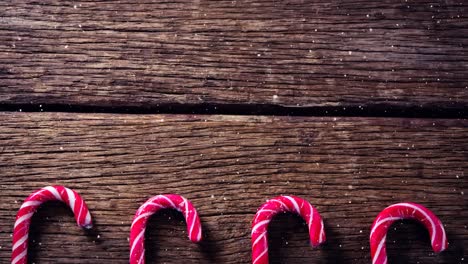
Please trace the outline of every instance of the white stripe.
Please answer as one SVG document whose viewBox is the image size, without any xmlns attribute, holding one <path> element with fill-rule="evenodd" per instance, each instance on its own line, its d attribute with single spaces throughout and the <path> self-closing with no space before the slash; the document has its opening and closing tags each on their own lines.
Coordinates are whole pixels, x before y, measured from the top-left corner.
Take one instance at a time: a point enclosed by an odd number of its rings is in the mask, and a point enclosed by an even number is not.
<svg viewBox="0 0 468 264">
<path fill-rule="evenodd" d="M 201 240 L 202 232 L 200 227 L 197 237 L 197 241 L 200 241 Z"/>
<path fill-rule="evenodd" d="M 145 251 L 146 250 L 143 250 L 141 255 L 138 261 L 138 263 L 144 263 Z"/>
<path fill-rule="evenodd" d="M 185 211 L 185 214 L 188 215 L 189 213 L 188 204 L 187 200 L 183 197 L 182 197 L 184 205 L 185 209 L 184 207 Z"/>
<path fill-rule="evenodd" d="M 145 230 L 145 229 L 144 227 L 138 235 L 133 242 L 132 247 L 130 253 L 130 255 L 132 255 L 135 247 L 138 243 L 141 238 L 142 240 L 142 236 L 144 236 Z M 144 248 L 144 245 L 143 246 Z"/>
<path fill-rule="evenodd" d="M 27 251 L 25 250 L 20 254 L 13 260 L 12 259 L 12 264 L 15 264 L 19 261 L 25 257 L 26 257 Z"/>
<path fill-rule="evenodd" d="M 57 200 L 62 201 L 62 199 L 60 195 L 57 190 L 54 187 L 50 186 L 46 186 L 48 187 L 44 187 L 43 189 L 48 191 L 52 193 Z"/>
<path fill-rule="evenodd" d="M 45 190 L 41 189 L 40 190 L 35 192 L 28 197 L 29 200 L 38 200 L 34 197 L 38 196 L 42 196 L 42 197 L 46 196 L 44 194 Z M 40 199 L 39 197 L 38 199 Z"/>
<path fill-rule="evenodd" d="M 75 206 L 76 197 L 75 196 L 73 192 L 73 191 L 68 188 L 65 188 L 65 189 L 67 193 L 69 202 L 69 206 L 70 206 L 73 212 L 74 212 Z"/>
<path fill-rule="evenodd" d="M 259 214 L 265 212 L 277 213 L 277 211 L 270 209 L 262 209 L 257 212 L 257 214 Z"/>
<path fill-rule="evenodd" d="M 193 213 L 194 214 L 192 218 L 192 223 L 190 223 L 189 236 L 190 237 L 192 236 L 193 230 L 195 225 L 196 215 L 197 214 Z M 188 203 L 186 199 L 184 198 L 183 197 L 186 206 L 185 211 L 186 209 L 186 221 L 190 220 L 189 219 L 189 213 L 190 213 L 188 209 Z M 188 222 L 187 225 L 189 224 Z"/>
<path fill-rule="evenodd" d="M 259 241 L 261 239 L 265 236 L 266 236 L 267 233 L 265 232 L 263 233 L 259 236 L 257 238 L 252 244 L 252 247 L 254 247 Z"/>
<path fill-rule="evenodd" d="M 266 220 L 264 220 L 257 223 L 252 229 L 251 235 L 252 234 L 253 234 L 257 231 L 255 230 L 261 227 L 261 226 L 266 225 L 270 222 L 270 219 Z"/>
<path fill-rule="evenodd" d="M 376 251 L 376 253 L 373 259 L 373 263 L 375 264 L 379 256 L 383 246 L 384 246 L 386 239 L 386 235 L 385 235 L 380 242 Z"/>
<path fill-rule="evenodd" d="M 255 219 L 254 217 L 254 222 L 256 222 L 259 217 L 262 217 L 260 216 L 265 213 L 269 213 L 271 214 L 267 217 L 271 217 L 269 218 L 273 217 L 271 216 L 277 214 L 278 212 L 274 210 L 268 209 L 260 209 L 256 214 Z"/>
<path fill-rule="evenodd" d="M 309 229 L 311 228 L 313 220 L 314 213 L 312 205 L 309 203 L 308 203 L 310 210 L 310 215 L 308 223 Z"/>
<path fill-rule="evenodd" d="M 320 245 L 323 241 L 324 235 L 324 225 L 322 220 L 321 223 L 321 227 L 319 239 L 319 243 Z"/>
<path fill-rule="evenodd" d="M 164 195 L 159 195 L 156 197 L 158 197 L 162 198 L 166 200 L 171 204 L 172 208 L 179 210 L 179 209 L 173 202 L 173 201 Z"/>
<path fill-rule="evenodd" d="M 13 252 L 15 250 L 21 245 L 28 239 L 28 234 L 26 234 L 14 244 L 12 248 Z"/>
<path fill-rule="evenodd" d="M 285 210 L 289 210 L 289 207 L 281 201 L 277 199 L 274 199 L 270 201 L 273 202 L 278 202 L 281 206 L 282 208 L 280 209 Z"/>
<path fill-rule="evenodd" d="M 192 235 L 195 224 L 196 220 L 195 222 L 195 216 L 192 221 L 189 233 L 189 237 L 193 236 Z"/>
<path fill-rule="evenodd" d="M 393 217 L 392 216 L 382 219 L 375 223 L 375 224 L 372 228 L 370 235 L 370 237 L 372 237 L 374 232 L 375 232 L 375 231 L 381 224 L 385 222 L 392 221 L 400 220 L 403 218 L 399 217 Z"/>
<path fill-rule="evenodd" d="M 146 207 L 150 206 L 151 205 L 164 209 L 166 208 L 166 207 L 158 203 L 157 203 L 153 201 L 157 199 L 153 199 L 151 200 L 150 200 L 146 202 L 138 209 L 136 214 L 140 214 L 144 211 L 146 211 Z"/>
<path fill-rule="evenodd" d="M 162 209 L 166 208 L 166 207 L 160 204 L 153 201 L 153 202 L 146 203 L 145 207 L 150 206 L 148 205 L 153 205 L 160 208 L 164 208 Z"/>
<path fill-rule="evenodd" d="M 297 203 L 292 197 L 288 196 L 283 196 L 286 198 L 291 201 L 296 211 L 296 213 L 300 214 L 300 209 L 298 204 Z"/>
<path fill-rule="evenodd" d="M 43 203 L 40 201 L 27 201 L 25 202 L 24 202 L 20 208 L 21 209 L 32 206 L 37 206 Z"/>
<path fill-rule="evenodd" d="M 133 221 L 131 225 L 132 226 L 138 221 L 142 218 L 147 217 L 148 217 L 154 214 L 156 212 L 149 212 L 141 213 L 147 206 L 152 205 L 153 205 L 160 208 L 165 208 L 164 206 L 158 203 L 154 202 L 154 199 L 155 201 L 157 197 L 154 198 L 144 204 L 137 210 L 137 214 L 139 214 Z"/>
<path fill-rule="evenodd" d="M 423 214 L 426 219 L 430 222 L 432 230 L 431 240 L 431 244 L 433 244 L 435 239 L 436 231 L 436 229 L 435 224 L 426 212 L 422 209 L 418 207 L 411 204 L 405 203 L 401 203 L 393 205 L 392 205 L 386 208 L 396 207 L 394 206 L 404 206 L 412 208 L 419 212 Z"/>
<path fill-rule="evenodd" d="M 273 215 L 277 213 L 277 211 L 269 209 L 259 209 L 261 210 L 257 211 L 254 221 L 262 215 L 260 214 L 267 213 L 271 213 L 271 215 Z"/>
<path fill-rule="evenodd" d="M 88 210 L 86 215 L 85 222 L 85 226 L 83 227 L 88 228 L 92 228 L 91 216 L 89 211 Z"/>
<path fill-rule="evenodd" d="M 268 246 L 266 246 L 263 252 L 257 256 L 257 257 L 253 262 L 253 264 L 254 264 L 264 255 L 268 252 Z"/>
<path fill-rule="evenodd" d="M 35 212 L 31 212 L 29 213 L 28 213 L 22 216 L 15 221 L 14 228 L 15 228 L 20 224 L 26 220 L 30 220 L 28 219 L 31 218 L 34 213 Z"/>
<path fill-rule="evenodd" d="M 446 235 L 446 233 L 443 225 L 442 224 L 441 222 L 440 224 L 442 231 L 443 235 L 442 244 L 441 251 L 445 250 L 446 249 L 445 246 L 447 240 Z"/>
<path fill-rule="evenodd" d="M 79 218 L 80 220 L 81 218 L 82 211 L 84 210 L 83 206 L 84 208 L 84 201 L 82 201 L 78 214 L 77 218 L 79 222 Z M 75 213 L 74 210 L 73 213 Z"/>
<path fill-rule="evenodd" d="M 152 215 L 154 213 L 152 212 L 146 212 L 148 213 L 144 213 L 136 217 L 133 221 L 131 225 L 133 227 L 134 224 L 142 218 L 148 217 Z"/>
</svg>

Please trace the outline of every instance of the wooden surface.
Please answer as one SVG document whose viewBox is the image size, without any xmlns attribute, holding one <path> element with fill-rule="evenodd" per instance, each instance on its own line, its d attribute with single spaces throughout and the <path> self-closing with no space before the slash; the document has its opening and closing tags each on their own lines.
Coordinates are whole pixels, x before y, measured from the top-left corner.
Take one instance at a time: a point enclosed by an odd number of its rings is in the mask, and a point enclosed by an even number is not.
<svg viewBox="0 0 468 264">
<path fill-rule="evenodd" d="M 289 215 L 278 217 L 270 227 L 271 263 L 370 263 L 368 240 L 370 226 L 376 215 L 386 206 L 395 202 L 412 201 L 427 205 L 444 223 L 450 243 L 448 252 L 436 256 L 432 253 L 427 232 L 419 225 L 406 221 L 396 225 L 389 235 L 387 244 L 392 263 L 465 263 L 468 243 L 468 210 L 466 173 L 468 168 L 468 120 L 456 120 L 380 118 L 333 118 L 161 115 L 82 114 L 66 113 L 2 113 L 0 131 L 0 260 L 6 264 L 10 255 L 11 232 L 15 214 L 24 198 L 38 188 L 51 184 L 63 184 L 78 191 L 88 203 L 96 224 L 95 230 L 87 234 L 76 226 L 70 212 L 60 204 L 47 205 L 37 213 L 32 224 L 31 263 L 127 263 L 129 229 L 133 213 L 147 198 L 160 193 L 178 193 L 190 199 L 199 210 L 205 233 L 205 242 L 196 247 L 187 240 L 182 216 L 176 213 L 158 214 L 151 222 L 148 234 L 148 260 L 153 263 L 250 263 L 250 223 L 257 209 L 266 199 L 282 194 L 294 194 L 307 199 L 316 206 L 325 220 L 328 244 L 313 251 L 307 243 L 307 227 L 300 218 Z"/>
<path fill-rule="evenodd" d="M 259 1 L 94 1 L 18 1 L 0 1 L 0 105 L 68 105 L 110 107 L 155 107 L 184 104 L 197 105 L 262 105 L 294 107 L 414 107 L 463 110 L 468 102 L 468 5 L 466 1 L 354 1 Z"/>
<path fill-rule="evenodd" d="M 419 225 L 406 221 L 395 225 L 388 237 L 390 263 L 466 263 L 468 242 L 468 202 L 467 197 L 468 121 L 455 119 L 468 117 L 468 3 L 464 1 L 389 0 L 379 1 L 275 1 L 269 0 L 237 1 L 106 1 L 9 0 L 0 2 L 0 261 L 8 264 L 14 217 L 23 199 L 33 191 L 50 184 L 63 184 L 78 191 L 88 203 L 97 227 L 87 234 L 76 226 L 68 209 L 59 203 L 47 204 L 35 215 L 31 231 L 30 263 L 128 263 L 128 236 L 132 216 L 141 203 L 153 195 L 174 192 L 188 197 L 199 210 L 205 231 L 205 242 L 198 246 L 187 241 L 182 215 L 169 211 L 152 218 L 147 235 L 148 263 L 250 263 L 250 223 L 258 207 L 267 199 L 282 194 L 293 194 L 308 199 L 324 217 L 329 242 L 321 249 L 311 250 L 307 242 L 307 228 L 300 218 L 290 215 L 277 217 L 270 227 L 270 263 L 370 263 L 368 240 L 370 225 L 380 210 L 394 202 L 411 201 L 425 204 L 444 221 L 450 243 L 449 250 L 438 256 L 431 252 L 427 232 Z M 223 114 L 219 115 L 196 115 L 192 113 Z M 262 116 L 258 113 L 284 116 Z"/>
</svg>

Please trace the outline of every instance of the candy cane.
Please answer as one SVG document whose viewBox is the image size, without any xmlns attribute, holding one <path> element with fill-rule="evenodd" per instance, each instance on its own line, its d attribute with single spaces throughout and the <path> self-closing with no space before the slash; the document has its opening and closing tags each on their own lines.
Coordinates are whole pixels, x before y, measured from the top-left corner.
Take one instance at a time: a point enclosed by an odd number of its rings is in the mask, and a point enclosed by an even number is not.
<svg viewBox="0 0 468 264">
<path fill-rule="evenodd" d="M 373 264 L 387 264 L 387 257 L 385 243 L 387 233 L 391 225 L 396 221 L 404 219 L 414 219 L 420 222 L 428 229 L 431 239 L 432 248 L 437 253 L 445 250 L 448 246 L 445 230 L 441 222 L 434 213 L 423 206 L 415 203 L 398 203 L 385 208 L 377 217 L 373 223 L 370 235 L 370 243 L 372 259 Z"/>
<path fill-rule="evenodd" d="M 90 213 L 83 199 L 74 191 L 63 186 L 48 186 L 32 193 L 24 202 L 17 213 L 16 220 L 14 225 L 11 264 L 27 264 L 27 258 L 28 241 L 29 231 L 29 227 L 31 223 L 31 219 L 33 215 L 42 204 L 48 201 L 56 200 L 64 202 L 71 208 L 74 213 L 75 218 L 78 225 L 86 229 L 92 228 L 92 221 Z"/>
<path fill-rule="evenodd" d="M 268 251 L 267 230 L 267 226 L 275 215 L 285 212 L 293 212 L 298 214 L 307 222 L 309 230 L 310 240 L 312 246 L 317 246 L 325 242 L 325 235 L 323 222 L 319 213 L 310 203 L 303 199 L 293 196 L 280 196 L 268 201 L 259 208 L 252 223 L 252 264 L 268 264 Z"/>
<path fill-rule="evenodd" d="M 197 211 L 187 199 L 179 195 L 173 194 L 168 194 L 166 195 L 158 195 L 149 199 L 137 210 L 132 223 L 130 235 L 130 264 L 144 264 L 145 262 L 144 236 L 148 219 L 153 214 L 162 209 L 170 208 L 175 209 L 183 213 L 187 224 L 187 228 L 188 236 L 191 241 L 196 243 L 201 241 L 202 237 L 202 232 L 200 220 Z"/>
</svg>

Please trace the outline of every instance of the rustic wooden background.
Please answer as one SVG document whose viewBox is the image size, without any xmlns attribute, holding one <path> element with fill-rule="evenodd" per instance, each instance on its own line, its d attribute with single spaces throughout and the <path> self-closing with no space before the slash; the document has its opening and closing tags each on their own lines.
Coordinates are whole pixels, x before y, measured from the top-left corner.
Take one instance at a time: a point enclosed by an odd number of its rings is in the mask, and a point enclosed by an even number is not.
<svg viewBox="0 0 468 264">
<path fill-rule="evenodd" d="M 427 230 L 407 220 L 395 225 L 388 237 L 389 263 L 466 263 L 468 242 L 468 182 L 467 177 L 468 141 L 468 4 L 464 1 L 387 0 L 383 1 L 275 1 L 271 0 L 233 1 L 182 0 L 178 1 L 38 1 L 8 0 L 0 3 L 0 261 L 8 264 L 11 248 L 11 235 L 15 215 L 23 199 L 36 189 L 53 184 L 63 184 L 78 191 L 88 203 L 96 224 L 90 233 L 77 228 L 70 211 L 59 203 L 47 204 L 35 215 L 31 229 L 30 263 L 128 263 L 128 236 L 132 216 L 141 203 L 153 195 L 174 192 L 189 198 L 200 212 L 205 240 L 201 245 L 191 244 L 186 237 L 183 219 L 180 214 L 170 211 L 154 216 L 147 234 L 147 262 L 152 263 L 250 263 L 250 223 L 258 207 L 267 199 L 282 194 L 293 194 L 308 199 L 324 217 L 329 243 L 313 251 L 307 243 L 307 227 L 299 217 L 291 215 L 278 216 L 270 227 L 270 263 L 370 263 L 368 240 L 370 226 L 375 216 L 387 205 L 402 201 L 422 202 L 444 221 L 450 243 L 449 251 L 437 255 L 431 252 Z"/>
</svg>

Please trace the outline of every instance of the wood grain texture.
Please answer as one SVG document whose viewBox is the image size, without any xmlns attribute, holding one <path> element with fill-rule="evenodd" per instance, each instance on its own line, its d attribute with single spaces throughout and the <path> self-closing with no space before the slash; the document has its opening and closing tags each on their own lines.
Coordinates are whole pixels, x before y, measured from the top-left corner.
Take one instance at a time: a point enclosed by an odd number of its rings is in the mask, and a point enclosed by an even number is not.
<svg viewBox="0 0 468 264">
<path fill-rule="evenodd" d="M 237 1 L 127 1 L 28 1 L 0 1 L 0 104 L 44 104 L 102 106 L 157 107 L 162 105 L 185 104 L 197 105 L 212 104 L 226 105 L 235 104 L 267 105 L 293 107 L 364 107 L 378 106 L 405 107 L 409 106 L 450 109 L 463 109 L 468 102 L 468 5 L 466 1 L 398 1 L 394 0 L 376 1 L 363 0 L 357 1 L 275 1 L 271 0 Z"/>
<path fill-rule="evenodd" d="M 270 227 L 271 263 L 370 263 L 368 240 L 370 226 L 378 213 L 387 205 L 403 201 L 419 202 L 431 209 L 444 221 L 450 243 L 448 252 L 436 256 L 431 252 L 428 234 L 421 226 L 407 221 L 397 224 L 388 237 L 389 254 L 393 263 L 463 263 L 468 244 L 467 151 L 468 122 L 464 120 L 353 118 L 252 117 L 230 116 L 78 114 L 56 113 L 1 113 L 0 140 L 0 259 L 6 263 L 10 257 L 11 233 L 15 214 L 23 199 L 34 190 L 52 184 L 63 184 L 78 191 L 88 203 L 96 224 L 96 229 L 87 234 L 76 226 L 69 210 L 57 203 L 47 205 L 35 215 L 32 228 L 31 263 L 128 263 L 128 238 L 131 219 L 136 209 L 149 197 L 163 193 L 178 193 L 190 199 L 199 211 L 205 234 L 205 242 L 198 247 L 187 240 L 182 215 L 172 212 L 157 215 L 151 222 L 148 234 L 147 253 L 149 263 L 250 263 L 250 223 L 257 209 L 266 199 L 282 194 L 295 194 L 308 200 L 318 209 L 325 221 L 328 245 L 312 251 L 307 242 L 307 227 L 300 218 L 288 215 L 278 217 Z"/>
</svg>

